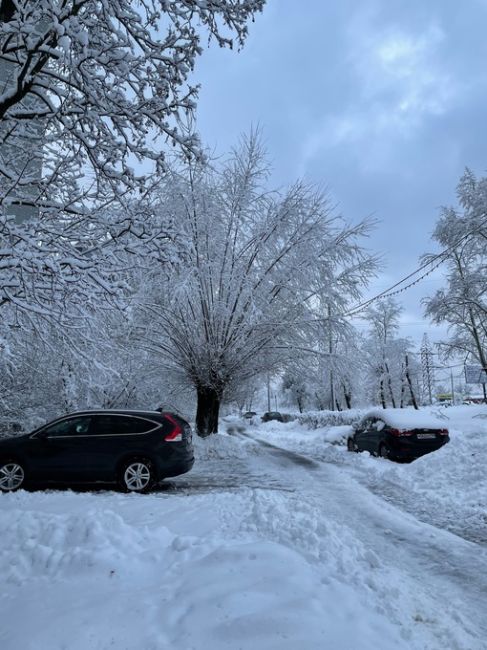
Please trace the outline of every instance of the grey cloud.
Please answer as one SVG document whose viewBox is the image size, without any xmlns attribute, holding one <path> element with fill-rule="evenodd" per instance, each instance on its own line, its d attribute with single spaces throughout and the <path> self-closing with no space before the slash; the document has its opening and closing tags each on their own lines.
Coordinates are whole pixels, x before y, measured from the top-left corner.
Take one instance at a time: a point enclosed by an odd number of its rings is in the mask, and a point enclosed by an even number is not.
<svg viewBox="0 0 487 650">
<path fill-rule="evenodd" d="M 486 167 L 487 135 L 485 120 L 487 101 L 486 44 L 487 3 L 474 0 L 467 5 L 449 0 L 410 1 L 386 0 L 327 2 L 312 0 L 300 3 L 272 0 L 251 27 L 249 41 L 241 53 L 216 50 L 206 51 L 196 73 L 202 84 L 198 124 L 204 140 L 222 153 L 252 124 L 260 123 L 274 164 L 276 184 L 291 183 L 298 174 L 329 186 L 344 215 L 354 220 L 373 213 L 382 221 L 369 245 L 386 254 L 389 275 L 397 278 L 414 268 L 420 254 L 433 248 L 429 238 L 440 206 L 455 200 L 455 186 L 466 164 L 482 175 Z M 403 296 L 408 311 L 421 315 L 417 294 Z"/>
</svg>

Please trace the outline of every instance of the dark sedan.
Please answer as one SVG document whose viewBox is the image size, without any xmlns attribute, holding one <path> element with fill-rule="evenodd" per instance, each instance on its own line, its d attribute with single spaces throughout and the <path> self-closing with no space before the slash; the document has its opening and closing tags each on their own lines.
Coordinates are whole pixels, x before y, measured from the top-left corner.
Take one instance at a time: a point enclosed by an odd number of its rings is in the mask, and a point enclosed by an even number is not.
<svg viewBox="0 0 487 650">
<path fill-rule="evenodd" d="M 282 414 L 279 412 L 265 412 L 261 418 L 262 422 L 275 421 L 284 422 L 284 418 Z"/>
<path fill-rule="evenodd" d="M 440 448 L 449 441 L 449 431 L 439 424 L 429 421 L 422 423 L 413 421 L 409 423 L 396 422 L 393 415 L 384 414 L 380 417 L 376 415 L 365 416 L 360 423 L 354 428 L 354 433 L 347 439 L 347 447 L 349 451 L 369 451 L 371 454 L 392 460 L 412 460 Z"/>
<path fill-rule="evenodd" d="M 10 492 L 30 484 L 69 483 L 73 484 L 90 483 L 117 483 L 124 491 L 145 492 L 164 478 L 189 472 L 194 462 L 191 426 L 177 414 L 166 412 L 118 410 L 97 410 L 73 413 L 59 418 L 28 434 L 0 439 L 0 491 Z"/>
</svg>

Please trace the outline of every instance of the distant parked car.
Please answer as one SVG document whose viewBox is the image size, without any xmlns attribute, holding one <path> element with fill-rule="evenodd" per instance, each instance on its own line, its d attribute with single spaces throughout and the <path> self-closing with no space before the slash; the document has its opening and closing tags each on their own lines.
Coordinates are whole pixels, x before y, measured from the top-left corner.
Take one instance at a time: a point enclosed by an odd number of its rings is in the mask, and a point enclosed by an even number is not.
<svg viewBox="0 0 487 650">
<path fill-rule="evenodd" d="M 282 414 L 278 412 L 265 412 L 261 418 L 262 422 L 266 422 L 274 420 L 277 421 L 284 422 L 284 418 Z"/>
<path fill-rule="evenodd" d="M 97 410 L 73 413 L 57 419 L 28 434 L 0 439 L 0 492 L 10 492 L 30 484 L 71 483 L 117 483 L 124 491 L 145 492 L 165 477 L 174 476 L 188 472 L 194 463 L 191 426 L 177 414 L 166 412 L 117 410 Z"/>
<path fill-rule="evenodd" d="M 256 417 L 257 413 L 253 411 L 247 411 L 241 416 L 245 419 L 252 419 L 255 415 Z"/>
<path fill-rule="evenodd" d="M 417 412 L 406 410 L 402 412 L 394 409 L 390 409 L 382 411 L 374 411 L 364 416 L 359 424 L 355 426 L 353 435 L 349 436 L 347 442 L 348 451 L 368 451 L 373 455 L 394 460 L 412 460 L 440 448 L 449 441 L 449 431 L 443 427 L 442 423 L 427 415 L 423 416 Z"/>
</svg>

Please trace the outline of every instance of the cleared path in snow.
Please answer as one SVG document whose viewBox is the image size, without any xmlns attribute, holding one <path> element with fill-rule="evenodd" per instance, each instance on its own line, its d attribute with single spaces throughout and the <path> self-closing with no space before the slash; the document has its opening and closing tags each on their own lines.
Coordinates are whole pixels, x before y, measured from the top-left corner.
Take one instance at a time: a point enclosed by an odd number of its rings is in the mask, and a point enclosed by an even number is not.
<svg viewBox="0 0 487 650">
<path fill-rule="evenodd" d="M 472 542 L 423 522 L 395 507 L 376 494 L 372 494 L 363 486 L 348 475 L 344 467 L 338 468 L 331 463 L 317 462 L 309 458 L 311 468 L 320 465 L 320 471 L 307 474 L 308 486 L 306 490 L 314 499 L 324 497 L 321 501 L 324 515 L 349 527 L 377 556 L 378 563 L 397 567 L 424 587 L 424 592 L 438 602 L 438 610 L 444 609 L 446 604 L 452 611 L 452 617 L 479 641 L 479 648 L 487 648 L 487 549 L 482 545 Z M 274 452 L 280 453 L 292 463 L 302 467 L 306 458 L 302 454 L 282 449 L 253 436 L 249 436 Z"/>
<path fill-rule="evenodd" d="M 487 648 L 487 553 L 486 548 L 420 521 L 412 515 L 399 510 L 376 495 L 372 495 L 360 484 L 346 476 L 343 470 L 328 464 L 323 467 L 319 477 L 326 486 L 326 500 L 323 504 L 324 511 L 335 520 L 351 526 L 358 537 L 376 553 L 379 564 L 397 568 L 422 587 L 423 592 L 437 603 L 438 612 L 449 612 L 453 620 L 478 639 L 478 648 Z"/>
<path fill-rule="evenodd" d="M 263 512 L 262 525 L 269 525 L 270 518 L 277 515 L 280 527 L 289 515 L 277 494 L 273 497 L 272 492 L 291 491 L 299 498 L 298 504 L 306 504 L 305 515 L 336 523 L 349 532 L 351 543 L 358 539 L 365 549 L 357 561 L 367 563 L 372 571 L 369 585 L 359 585 L 382 593 L 386 615 L 401 626 L 400 608 L 409 608 L 416 623 L 442 642 L 447 650 L 487 650 L 487 548 L 421 521 L 391 504 L 359 483 L 343 465 L 339 467 L 330 462 L 319 462 L 301 453 L 286 449 L 249 434 L 238 434 L 259 443 L 263 452 L 260 458 L 253 458 L 250 465 L 244 461 L 228 463 L 220 459 L 213 467 L 208 467 L 207 462 L 191 474 L 175 483 L 174 488 L 191 492 L 205 489 L 236 488 L 248 487 L 266 491 L 258 500 Z M 353 556 L 348 565 L 343 566 L 344 580 L 362 582 L 363 570 L 355 572 Z M 285 539 L 289 542 L 297 531 L 289 531 Z M 299 550 L 301 538 L 298 534 L 294 550 Z"/>
</svg>

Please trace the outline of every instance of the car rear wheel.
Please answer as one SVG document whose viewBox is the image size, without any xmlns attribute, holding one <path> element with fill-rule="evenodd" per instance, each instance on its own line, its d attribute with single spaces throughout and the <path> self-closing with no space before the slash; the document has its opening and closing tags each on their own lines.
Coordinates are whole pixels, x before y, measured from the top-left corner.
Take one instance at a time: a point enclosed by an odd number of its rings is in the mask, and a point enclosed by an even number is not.
<svg viewBox="0 0 487 650">
<path fill-rule="evenodd" d="M 142 493 L 148 491 L 155 483 L 156 477 L 153 465 L 148 459 L 133 459 L 123 465 L 120 477 L 120 484 L 123 490 L 129 492 L 135 492 Z"/>
<path fill-rule="evenodd" d="M 25 480 L 25 475 L 23 467 L 18 463 L 14 461 L 0 462 L 0 492 L 12 492 L 21 488 Z"/>
<path fill-rule="evenodd" d="M 351 452 L 355 452 L 356 450 L 356 448 L 354 442 L 352 438 L 348 438 L 347 441 L 347 450 Z"/>
</svg>

